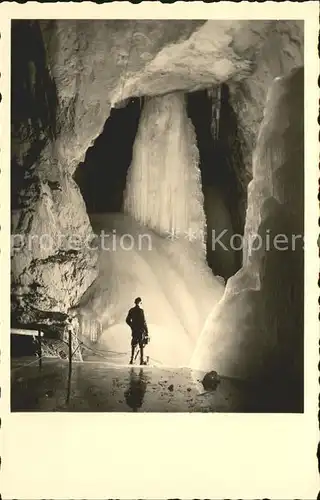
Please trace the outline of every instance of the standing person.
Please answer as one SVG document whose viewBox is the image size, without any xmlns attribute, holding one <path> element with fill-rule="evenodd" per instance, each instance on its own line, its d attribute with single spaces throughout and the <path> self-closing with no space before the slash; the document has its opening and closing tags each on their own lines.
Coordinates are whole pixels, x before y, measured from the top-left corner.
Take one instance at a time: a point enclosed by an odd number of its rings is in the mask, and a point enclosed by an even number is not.
<svg viewBox="0 0 320 500">
<path fill-rule="evenodd" d="M 132 332 L 131 347 L 131 357 L 130 364 L 133 363 L 135 351 L 138 345 L 140 349 L 140 365 L 144 365 L 144 359 L 143 352 L 144 346 L 148 337 L 148 329 L 142 307 L 142 300 L 139 296 L 134 300 L 135 306 L 130 309 L 126 318 L 126 322 L 130 327 Z"/>
</svg>

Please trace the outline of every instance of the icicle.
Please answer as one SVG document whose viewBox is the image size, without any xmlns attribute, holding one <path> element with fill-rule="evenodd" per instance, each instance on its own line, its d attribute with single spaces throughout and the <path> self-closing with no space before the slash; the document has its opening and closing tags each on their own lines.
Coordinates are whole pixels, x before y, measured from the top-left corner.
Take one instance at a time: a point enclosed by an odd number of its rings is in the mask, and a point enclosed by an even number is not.
<svg viewBox="0 0 320 500">
<path fill-rule="evenodd" d="M 216 113 L 217 133 L 216 138 L 218 141 L 219 136 L 220 120 L 221 101 L 221 85 L 219 85 L 217 89 L 217 100 Z"/>
<path fill-rule="evenodd" d="M 212 114 L 211 123 L 211 130 L 212 136 L 214 140 L 218 140 L 219 136 L 219 124 L 220 120 L 221 100 L 221 84 L 213 88 L 207 90 L 207 94 L 211 101 Z"/>
</svg>

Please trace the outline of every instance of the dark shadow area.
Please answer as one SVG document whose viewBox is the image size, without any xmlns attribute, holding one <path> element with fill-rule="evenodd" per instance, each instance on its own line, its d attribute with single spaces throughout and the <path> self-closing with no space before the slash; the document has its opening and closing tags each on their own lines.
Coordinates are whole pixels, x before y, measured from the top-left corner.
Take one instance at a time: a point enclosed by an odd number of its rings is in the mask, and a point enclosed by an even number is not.
<svg viewBox="0 0 320 500">
<path fill-rule="evenodd" d="M 20 191 L 27 189 L 32 179 L 30 169 L 37 159 L 47 140 L 56 137 L 56 113 L 58 102 L 55 84 L 49 73 L 45 48 L 39 22 L 32 20 L 12 20 L 11 41 L 11 123 L 12 146 L 11 187 L 11 210 L 21 208 Z"/>
<path fill-rule="evenodd" d="M 88 149 L 84 162 L 80 164 L 74 176 L 75 180 L 79 186 L 83 197 L 85 201 L 88 213 L 120 212 L 122 208 L 127 172 L 132 160 L 132 150 L 137 131 L 140 115 L 141 101 L 137 98 L 129 101 L 125 107 L 117 108 L 113 108 L 102 132 L 92 147 Z"/>
<path fill-rule="evenodd" d="M 215 156 L 217 163 L 220 163 L 222 171 L 222 187 L 227 199 L 227 204 L 231 214 L 233 226 L 236 233 L 243 234 L 245 221 L 245 213 L 247 206 L 247 185 L 249 181 L 245 166 L 243 157 L 244 141 L 241 130 L 238 124 L 238 118 L 231 104 L 229 87 L 224 83 L 221 87 L 221 108 L 219 126 L 219 135 L 217 143 L 215 145 Z"/>
<path fill-rule="evenodd" d="M 243 235 L 246 203 L 246 188 L 242 180 L 245 168 L 241 148 L 241 141 L 236 117 L 229 100 L 229 90 L 226 85 L 222 85 L 218 94 L 218 99 L 210 96 L 207 91 L 199 91 L 188 94 L 187 105 L 188 114 L 194 124 L 200 157 L 200 165 L 204 198 L 204 207 L 207 223 L 208 236 L 207 241 L 207 261 L 213 272 L 227 278 L 234 274 L 242 265 L 242 250 L 235 251 L 230 248 L 230 239 L 234 233 Z M 225 231 L 225 236 L 221 239 L 227 250 L 214 242 L 222 231 Z"/>
<path fill-rule="evenodd" d="M 27 336 L 21 335 L 11 334 L 10 341 L 10 349 L 12 357 L 31 356 L 35 356 L 38 350 L 38 345 L 36 339 L 31 336 Z"/>
<path fill-rule="evenodd" d="M 12 22 L 12 29 L 11 33 L 12 41 L 11 66 L 11 78 L 12 82 L 11 95 L 11 121 L 13 129 L 18 124 L 30 120 L 32 125 L 37 133 L 45 129 L 49 131 L 52 139 L 56 133 L 56 111 L 58 102 L 55 85 L 49 74 L 45 49 L 41 31 L 38 21 L 22 21 L 18 20 Z"/>
</svg>

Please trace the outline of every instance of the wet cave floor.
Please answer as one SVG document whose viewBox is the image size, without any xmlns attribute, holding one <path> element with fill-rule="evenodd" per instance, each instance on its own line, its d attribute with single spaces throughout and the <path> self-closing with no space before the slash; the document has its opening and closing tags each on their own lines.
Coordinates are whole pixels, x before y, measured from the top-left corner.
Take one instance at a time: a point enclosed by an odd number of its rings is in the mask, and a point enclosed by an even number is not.
<svg viewBox="0 0 320 500">
<path fill-rule="evenodd" d="M 69 377 L 69 368 L 67 360 L 44 358 L 40 370 L 37 359 L 33 358 L 12 358 L 11 369 L 11 411 L 16 412 L 170 412 L 241 412 L 263 411 L 256 406 L 257 399 L 243 382 L 233 379 L 221 377 L 220 382 L 214 390 L 205 391 L 201 382 L 204 374 L 187 369 L 179 369 L 152 367 L 135 365 L 131 366 L 112 367 L 105 362 L 97 361 L 73 362 L 71 377 Z"/>
</svg>

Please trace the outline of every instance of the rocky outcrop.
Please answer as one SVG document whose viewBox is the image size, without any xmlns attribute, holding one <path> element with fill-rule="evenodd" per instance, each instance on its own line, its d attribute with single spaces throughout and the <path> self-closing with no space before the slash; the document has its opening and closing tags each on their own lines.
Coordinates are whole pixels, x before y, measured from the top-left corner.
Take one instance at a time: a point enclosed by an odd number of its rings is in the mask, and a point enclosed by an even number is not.
<svg viewBox="0 0 320 500">
<path fill-rule="evenodd" d="M 240 37 L 231 44 L 236 53 L 245 54 L 248 59 L 252 57 L 255 62 L 254 70 L 249 77 L 238 82 L 231 80 L 229 84 L 231 102 L 238 121 L 238 125 L 241 133 L 239 138 L 246 168 L 244 178 L 251 179 L 252 175 L 252 153 L 255 147 L 259 129 L 262 121 L 267 94 L 274 78 L 289 74 L 295 68 L 304 66 L 303 40 L 304 36 L 303 21 L 277 21 L 261 21 L 251 25 L 250 38 Z"/>
<path fill-rule="evenodd" d="M 12 273 L 13 277 L 12 290 L 12 308 L 16 321 L 25 324 L 37 322 L 48 323 L 57 322 L 57 318 L 45 313 L 56 312 L 67 312 L 78 300 L 92 282 L 96 275 L 95 269 L 96 255 L 90 247 L 93 233 L 86 214 L 84 203 L 78 188 L 70 175 L 64 174 L 59 181 L 40 181 L 36 178 L 26 194 L 27 199 L 25 207 L 13 213 L 12 222 L 12 232 L 14 236 L 12 240 Z"/>
<path fill-rule="evenodd" d="M 84 157 L 86 151 L 100 132 L 108 116 L 110 108 L 129 97 L 165 94 L 175 90 L 190 91 L 226 82 L 233 82 L 234 101 L 239 103 L 237 109 L 242 109 L 243 121 L 256 125 L 255 130 L 249 125 L 251 136 L 256 134 L 260 116 L 261 121 L 266 90 L 273 78 L 302 63 L 302 23 L 269 21 L 160 21 L 137 21 L 41 21 L 40 26 L 46 52 L 49 71 L 57 89 L 58 103 L 56 118 L 60 132 L 55 145 L 55 153 L 68 163 L 72 171 Z M 251 83 L 242 86 L 237 83 L 244 80 Z M 251 102 L 260 111 L 252 111 Z M 248 119 L 251 113 L 254 118 Z"/>
<path fill-rule="evenodd" d="M 249 184 L 248 205 L 244 241 L 244 266 L 235 276 L 229 279 L 222 299 L 209 317 L 193 357 L 192 367 L 210 370 L 214 368 L 221 374 L 259 382 L 266 381 L 266 391 L 282 391 L 280 407 L 286 408 L 285 394 L 294 401 L 291 411 L 299 411 L 302 407 L 303 354 L 304 268 L 303 243 L 304 221 L 304 127 L 302 118 L 304 109 L 303 86 L 303 70 L 297 70 L 291 75 L 274 81 L 268 99 L 253 158 L 253 181 Z"/>
<path fill-rule="evenodd" d="M 12 265 L 13 301 L 17 321 L 24 323 L 48 317 L 52 311 L 64 311 L 77 304 L 82 294 L 94 279 L 96 254 L 87 248 L 86 242 L 92 235 L 90 223 L 79 191 L 72 177 L 77 166 L 102 130 L 111 108 L 122 103 L 131 96 L 151 96 L 176 91 L 190 91 L 228 82 L 235 109 L 239 115 L 243 129 L 243 147 L 246 151 L 248 172 L 251 167 L 250 157 L 263 109 L 266 91 L 272 78 L 294 66 L 300 66 L 302 59 L 302 23 L 269 21 L 85 21 L 45 20 L 40 22 L 18 21 L 13 23 L 13 137 L 12 144 L 14 191 L 12 198 L 17 220 L 14 224 L 14 231 L 27 237 L 44 235 L 56 243 L 60 234 L 64 237 L 79 237 L 77 249 L 55 245 L 53 249 L 42 249 L 14 252 Z M 274 53 L 279 54 L 279 61 L 274 63 Z"/>
<path fill-rule="evenodd" d="M 55 153 L 55 144 L 61 128 L 57 119 L 58 97 L 56 86 L 51 74 L 39 24 L 31 21 L 19 21 L 13 24 L 12 36 L 13 42 L 12 86 L 13 90 L 12 113 L 12 232 L 14 236 L 12 240 L 12 310 L 14 323 L 27 324 L 55 325 L 60 332 L 64 329 L 65 313 L 81 296 L 96 276 L 94 268 L 96 257 L 87 244 L 93 234 L 85 209 L 85 205 L 78 188 L 64 162 L 59 162 Z"/>
</svg>

